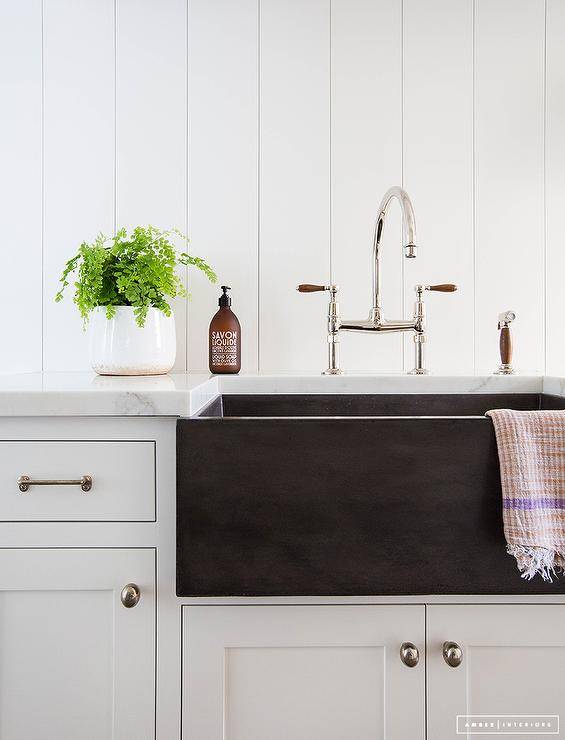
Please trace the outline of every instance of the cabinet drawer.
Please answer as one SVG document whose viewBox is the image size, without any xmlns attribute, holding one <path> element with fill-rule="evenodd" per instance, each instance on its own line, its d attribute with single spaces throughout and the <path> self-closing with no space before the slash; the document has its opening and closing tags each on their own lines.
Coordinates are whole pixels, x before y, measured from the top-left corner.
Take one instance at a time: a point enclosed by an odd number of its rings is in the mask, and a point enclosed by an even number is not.
<svg viewBox="0 0 565 740">
<path fill-rule="evenodd" d="M 0 521 L 155 521 L 155 441 L 60 441 L 0 441 Z M 84 492 L 79 483 L 68 485 L 58 484 L 34 485 L 33 480 L 51 481 L 72 480 L 79 481 L 84 475 L 92 478 L 91 491 Z M 20 492 L 18 478 L 24 475 L 31 479 L 27 492 Z"/>
</svg>

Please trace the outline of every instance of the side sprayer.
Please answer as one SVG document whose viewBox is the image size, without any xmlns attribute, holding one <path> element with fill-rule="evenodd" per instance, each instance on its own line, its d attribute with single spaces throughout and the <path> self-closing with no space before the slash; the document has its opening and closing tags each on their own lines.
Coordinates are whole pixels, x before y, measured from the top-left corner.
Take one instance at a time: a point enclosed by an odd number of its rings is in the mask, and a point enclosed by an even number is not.
<svg viewBox="0 0 565 740">
<path fill-rule="evenodd" d="M 513 345 L 510 324 L 515 320 L 516 316 L 515 312 L 511 311 L 506 311 L 499 314 L 498 323 L 498 328 L 500 332 L 499 346 L 500 348 L 500 358 L 501 362 L 494 374 L 514 374 L 512 363 Z"/>
</svg>

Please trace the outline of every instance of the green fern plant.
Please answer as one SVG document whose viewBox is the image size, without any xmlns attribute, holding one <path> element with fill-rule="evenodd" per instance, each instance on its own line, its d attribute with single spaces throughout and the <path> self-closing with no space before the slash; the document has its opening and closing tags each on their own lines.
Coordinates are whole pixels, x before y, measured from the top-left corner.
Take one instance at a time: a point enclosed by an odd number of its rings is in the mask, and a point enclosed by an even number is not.
<svg viewBox="0 0 565 740">
<path fill-rule="evenodd" d="M 123 227 L 112 238 L 99 234 L 92 243 L 83 242 L 76 253 L 66 264 L 60 279 L 61 287 L 55 297 L 55 301 L 61 301 L 74 273 L 76 273 L 74 301 L 86 326 L 90 312 L 100 306 L 106 307 L 106 315 L 109 320 L 115 315 L 117 306 L 133 306 L 137 325 L 143 328 L 150 306 L 158 309 L 168 316 L 172 313 L 169 300 L 177 296 L 189 297 L 187 292 L 176 270 L 179 264 L 191 266 L 201 270 L 213 284 L 217 281 L 216 272 L 201 258 L 192 256 L 186 252 L 177 250 L 174 241 L 179 239 L 184 245 L 188 244 L 188 238 L 176 229 L 163 231 L 150 225 L 146 227 L 137 226 L 130 233 Z"/>
</svg>

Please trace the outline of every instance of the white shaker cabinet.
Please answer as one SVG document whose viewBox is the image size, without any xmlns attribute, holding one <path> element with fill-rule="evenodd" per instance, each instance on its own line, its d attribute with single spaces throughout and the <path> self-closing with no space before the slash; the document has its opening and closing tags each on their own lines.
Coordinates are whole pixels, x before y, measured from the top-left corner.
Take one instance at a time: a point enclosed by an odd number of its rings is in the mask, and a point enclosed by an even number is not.
<svg viewBox="0 0 565 740">
<path fill-rule="evenodd" d="M 178 597 L 175 592 L 176 561 L 175 552 L 175 418 L 50 418 L 0 419 L 0 740 L 350 740 L 478 740 L 484 733 L 457 734 L 456 715 L 560 715 L 565 722 L 565 595 L 479 596 L 408 596 L 256 598 L 252 597 Z M 133 582 L 142 596 L 136 605 L 126 609 L 121 600 L 122 589 Z M 402 661 L 401 644 L 412 643 L 419 649 L 419 662 L 411 668 Z M 74 480 L 82 475 L 92 476 L 92 489 L 85 493 L 79 485 L 52 485 L 52 479 Z M 451 654 L 461 664 L 450 666 L 443 656 L 445 642 L 457 643 Z M 26 473 L 32 480 L 28 490 L 22 492 L 17 478 Z"/>
<path fill-rule="evenodd" d="M 183 607 L 183 740 L 342 740 L 422 740 L 424 736 L 425 667 L 424 663 L 425 619 L 424 607 L 415 605 L 377 606 L 191 606 Z M 421 661 L 414 667 L 407 667 L 400 659 L 400 645 L 409 641 L 420 647 Z"/>
<path fill-rule="evenodd" d="M 428 607 L 427 653 L 428 675 L 428 737 L 434 740 L 452 740 L 456 735 L 457 715 L 473 715 L 478 722 L 532 722 L 532 715 L 539 715 L 536 721 L 541 722 L 551 715 L 559 715 L 565 719 L 565 606 L 556 604 L 538 605 L 514 604 L 482 605 L 432 605 Z M 445 641 L 456 643 L 461 651 L 461 665 L 450 667 L 442 654 Z M 530 727 L 529 736 L 539 737 L 556 733 L 557 721 L 554 716 L 552 727 L 540 728 L 538 733 Z M 505 727 L 490 727 L 491 731 L 513 737 L 523 734 L 528 727 L 514 733 Z M 469 738 L 482 737 L 486 735 L 471 732 Z"/>
<path fill-rule="evenodd" d="M 485 737 L 485 731 L 466 731 L 463 723 L 467 715 L 470 722 L 507 723 L 507 727 L 491 727 L 491 732 L 516 737 L 528 731 L 529 738 L 557 734 L 559 717 L 565 717 L 565 606 L 560 604 L 363 605 L 183 606 L 183 740 L 395 740 L 454 740 L 456 736 Z M 412 641 L 420 650 L 419 664 L 410 669 L 400 660 L 400 645 Z M 527 722 L 529 727 L 510 729 L 508 723 Z"/>
<path fill-rule="evenodd" d="M 155 557 L 153 549 L 62 549 L 0 549 L 0 739 L 9 740 L 147 740 L 154 737 L 155 687 Z M 125 608 L 121 599 L 122 588 L 131 581 L 138 586 L 141 596 L 135 607 Z"/>
</svg>

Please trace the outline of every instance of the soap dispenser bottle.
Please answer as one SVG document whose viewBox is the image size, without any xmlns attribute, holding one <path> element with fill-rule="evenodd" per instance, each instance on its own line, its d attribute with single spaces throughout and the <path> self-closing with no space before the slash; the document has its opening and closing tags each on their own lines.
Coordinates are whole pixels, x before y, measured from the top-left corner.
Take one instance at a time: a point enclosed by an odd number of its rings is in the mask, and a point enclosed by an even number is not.
<svg viewBox="0 0 565 740">
<path fill-rule="evenodd" d="M 209 328 L 209 370 L 215 374 L 235 374 L 239 372 L 241 367 L 241 330 L 239 320 L 231 309 L 231 298 L 228 294 L 229 286 L 221 286 L 223 292 L 219 299 L 219 309 L 212 319 Z"/>
</svg>

